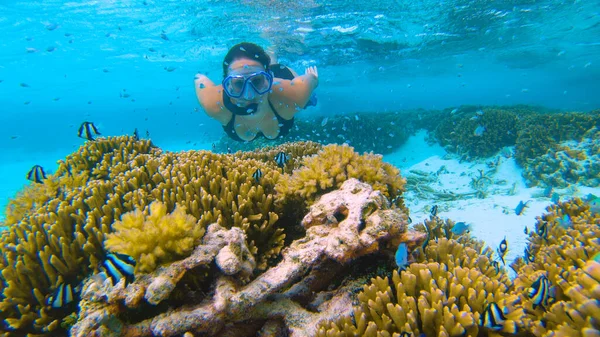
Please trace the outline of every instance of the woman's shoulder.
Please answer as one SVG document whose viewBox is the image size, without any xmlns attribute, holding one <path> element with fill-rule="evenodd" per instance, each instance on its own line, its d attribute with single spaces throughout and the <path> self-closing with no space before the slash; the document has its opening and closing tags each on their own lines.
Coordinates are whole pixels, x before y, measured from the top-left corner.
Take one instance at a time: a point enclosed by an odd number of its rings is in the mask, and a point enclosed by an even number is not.
<svg viewBox="0 0 600 337">
<path fill-rule="evenodd" d="M 196 83 L 196 92 L 198 100 L 201 106 L 206 113 L 208 115 L 212 118 L 216 119 L 224 125 L 228 123 L 231 118 L 232 114 L 224 105 L 222 101 L 223 99 L 222 86 L 220 85 L 202 86 L 202 82 L 201 84 Z"/>
</svg>

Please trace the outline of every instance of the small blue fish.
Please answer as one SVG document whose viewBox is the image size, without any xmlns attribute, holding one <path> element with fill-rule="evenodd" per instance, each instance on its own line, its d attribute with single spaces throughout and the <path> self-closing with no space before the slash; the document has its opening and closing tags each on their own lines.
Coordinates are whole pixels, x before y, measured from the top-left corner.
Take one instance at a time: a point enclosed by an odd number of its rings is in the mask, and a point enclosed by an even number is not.
<svg viewBox="0 0 600 337">
<path fill-rule="evenodd" d="M 455 223 L 451 230 L 453 234 L 457 235 L 461 235 L 465 233 L 469 233 L 471 229 L 471 227 L 470 225 L 465 223 L 466 222 L 458 222 L 456 223 Z"/>
<path fill-rule="evenodd" d="M 479 125 L 474 131 L 474 135 L 479 137 L 483 135 L 486 130 L 486 127 L 481 125 Z"/>
<path fill-rule="evenodd" d="M 406 243 L 400 243 L 395 254 L 395 260 L 397 265 L 400 270 L 401 271 L 406 270 L 406 266 L 408 266 L 408 252 Z"/>
<path fill-rule="evenodd" d="M 555 193 L 552 193 L 551 198 L 551 202 L 556 204 L 557 203 L 560 201 L 560 196 L 557 192 L 553 192 Z"/>
<path fill-rule="evenodd" d="M 570 214 L 564 214 L 563 217 L 559 218 L 557 221 L 558 225 L 563 228 L 566 229 L 570 228 L 573 224 L 570 216 L 568 215 Z"/>
<path fill-rule="evenodd" d="M 58 28 L 59 26 L 58 24 L 54 23 L 49 23 L 51 24 L 47 24 L 46 27 L 47 30 L 52 31 Z"/>
<path fill-rule="evenodd" d="M 528 206 L 528 204 L 530 201 L 525 202 L 525 203 L 522 201 L 521 200 L 515 209 L 515 214 L 518 216 L 522 215 Z"/>
</svg>

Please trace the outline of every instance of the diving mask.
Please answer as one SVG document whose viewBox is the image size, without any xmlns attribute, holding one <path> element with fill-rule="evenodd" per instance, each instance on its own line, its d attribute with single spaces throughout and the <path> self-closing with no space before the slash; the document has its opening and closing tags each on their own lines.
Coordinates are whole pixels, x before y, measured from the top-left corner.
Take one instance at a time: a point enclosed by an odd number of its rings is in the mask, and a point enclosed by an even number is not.
<svg viewBox="0 0 600 337">
<path fill-rule="evenodd" d="M 229 97 L 236 98 L 241 98 L 244 94 L 246 90 L 252 87 L 257 94 L 262 95 L 270 91 L 273 83 L 273 77 L 271 74 L 263 71 L 241 75 L 230 75 L 225 78 L 222 83 L 224 90 Z"/>
</svg>

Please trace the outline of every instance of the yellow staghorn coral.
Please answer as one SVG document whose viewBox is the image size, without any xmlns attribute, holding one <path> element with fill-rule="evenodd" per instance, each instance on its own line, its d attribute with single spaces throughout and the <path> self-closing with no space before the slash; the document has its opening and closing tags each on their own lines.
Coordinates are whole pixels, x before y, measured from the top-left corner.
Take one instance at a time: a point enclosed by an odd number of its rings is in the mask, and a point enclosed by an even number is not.
<svg viewBox="0 0 600 337">
<path fill-rule="evenodd" d="M 497 336 L 494 331 L 488 331 L 480 325 L 480 318 L 488 303 L 494 302 L 506 310 L 506 320 L 501 328 L 503 333 L 515 334 L 523 312 L 516 302 L 517 296 L 507 294 L 507 286 L 495 279 L 489 278 L 476 269 L 458 267 L 451 270 L 444 264 L 436 263 L 413 263 L 403 273 L 393 272 L 391 282 L 386 278 L 377 277 L 370 282 L 358 296 L 360 304 L 354 310 L 354 318 L 345 317 L 320 327 L 317 336 L 398 336 L 404 331 L 416 336 L 422 334 L 428 336 Z"/>
<path fill-rule="evenodd" d="M 171 262 L 188 256 L 204 234 L 205 228 L 200 225 L 197 219 L 186 213 L 184 207 L 176 207 L 172 213 L 167 214 L 167 208 L 162 202 L 154 201 L 143 211 L 137 210 L 123 214 L 122 219 L 112 225 L 113 232 L 107 235 L 104 245 L 108 250 L 129 255 L 137 261 L 136 271 L 143 272 L 149 272 L 155 269 L 159 264 Z"/>
<path fill-rule="evenodd" d="M 327 145 L 318 154 L 304 159 L 302 167 L 294 171 L 290 179 L 281 179 L 276 187 L 278 201 L 282 202 L 292 200 L 301 201 L 309 205 L 319 196 L 341 186 L 343 182 L 351 178 L 355 178 L 370 184 L 377 190 L 381 191 L 390 200 L 394 199 L 402 194 L 404 190 L 405 180 L 399 174 L 399 170 L 393 166 L 382 161 L 382 157 L 371 153 L 360 155 L 347 145 Z"/>
<path fill-rule="evenodd" d="M 0 330 L 10 332 L 8 336 L 17 336 L 26 333 L 44 334 L 57 332 L 66 313 L 47 310 L 46 301 L 62 282 L 76 284 L 96 269 L 104 254 L 103 243 L 105 236 L 113 231 L 112 224 L 126 213 L 146 207 L 156 200 L 162 202 L 170 214 L 178 204 L 186 213 L 197 219 L 201 228 L 214 221 L 227 228 L 238 227 L 244 231 L 252 254 L 257 262 L 257 270 L 264 269 L 279 256 L 284 244 L 285 234 L 279 224 L 280 211 L 274 202 L 274 187 L 281 174 L 280 169 L 255 159 L 242 160 L 232 155 L 219 155 L 206 151 L 195 151 L 176 153 L 164 153 L 145 140 L 136 141 L 131 137 L 109 137 L 86 143 L 78 151 L 60 162 L 58 171 L 42 185 L 32 187 L 37 196 L 48 187 L 50 196 L 31 202 L 32 197 L 15 199 L 14 203 L 20 211 L 14 213 L 7 230 L 2 233 L 0 239 L 2 277 L 0 281 Z M 251 176 L 258 167 L 263 171 L 263 177 L 258 182 Z"/>
<path fill-rule="evenodd" d="M 589 264 L 589 259 L 600 252 L 600 215 L 591 213 L 589 204 L 578 198 L 565 202 L 561 202 L 547 207 L 547 213 L 538 218 L 536 225 L 536 232 L 530 232 L 529 248 L 535 259 L 534 263 L 523 264 L 518 271 L 518 276 L 514 281 L 514 292 L 522 297 L 523 306 L 528 314 L 525 319 L 527 327 L 535 336 L 588 336 L 590 332 L 589 326 L 592 322 L 585 323 L 585 316 L 578 311 L 583 303 L 594 303 L 583 301 L 581 292 L 589 291 L 580 287 L 590 285 L 589 273 L 586 268 Z M 529 290 L 532 285 L 542 274 L 548 278 L 553 294 L 549 298 L 548 308 L 533 308 L 533 301 L 528 295 Z"/>
<path fill-rule="evenodd" d="M 289 156 L 289 160 L 283 168 L 283 172 L 290 174 L 297 168 L 301 167 L 304 158 L 311 156 L 319 152 L 323 147 L 321 144 L 309 141 L 303 142 L 285 143 L 275 147 L 266 147 L 250 152 L 235 153 L 235 157 L 243 160 L 250 159 L 254 159 L 265 163 L 274 168 L 277 168 L 274 158 L 280 152 L 282 152 Z"/>
<path fill-rule="evenodd" d="M 32 183 L 18 192 L 15 198 L 10 199 L 5 210 L 6 217 L 0 224 L 0 226 L 9 226 L 16 223 L 28 214 L 33 210 L 41 206 L 56 196 L 58 187 L 57 180 L 50 176 L 40 184 L 36 183 Z"/>
</svg>

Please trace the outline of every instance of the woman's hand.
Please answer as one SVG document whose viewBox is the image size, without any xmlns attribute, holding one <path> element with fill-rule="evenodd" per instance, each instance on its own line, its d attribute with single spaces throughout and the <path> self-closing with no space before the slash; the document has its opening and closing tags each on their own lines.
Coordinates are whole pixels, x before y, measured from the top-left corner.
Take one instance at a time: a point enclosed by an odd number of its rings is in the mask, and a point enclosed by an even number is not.
<svg viewBox="0 0 600 337">
<path fill-rule="evenodd" d="M 314 75 L 318 80 L 318 71 L 316 66 L 311 66 L 307 68 L 306 69 L 305 74 L 310 74 Z"/>
</svg>

